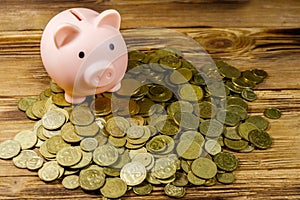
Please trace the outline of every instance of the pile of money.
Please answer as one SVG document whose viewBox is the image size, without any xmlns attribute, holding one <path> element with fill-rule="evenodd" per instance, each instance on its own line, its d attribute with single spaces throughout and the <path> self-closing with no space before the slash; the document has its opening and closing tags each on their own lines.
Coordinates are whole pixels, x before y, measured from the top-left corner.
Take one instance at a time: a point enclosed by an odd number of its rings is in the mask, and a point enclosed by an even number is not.
<svg viewBox="0 0 300 200">
<path fill-rule="evenodd" d="M 267 108 L 264 113 L 265 117 L 261 115 L 249 115 L 247 102 L 256 100 L 256 95 L 253 88 L 267 77 L 267 72 L 259 69 L 241 71 L 225 62 L 207 63 L 196 67 L 184 58 L 180 51 L 172 49 L 158 49 L 143 51 L 133 51 L 129 53 L 128 69 L 120 90 L 114 93 L 104 93 L 89 97 L 86 101 L 78 105 L 72 105 L 64 100 L 64 91 L 51 80 L 49 88 L 40 93 L 39 97 L 30 96 L 21 98 L 17 107 L 25 113 L 29 119 L 36 121 L 32 130 L 27 130 L 17 133 L 14 138 L 0 143 L 0 159 L 11 159 L 16 167 L 37 171 L 39 178 L 47 183 L 59 179 L 64 187 L 71 190 L 81 188 L 86 191 L 99 191 L 106 198 L 120 198 L 130 190 L 139 195 L 150 195 L 153 186 L 163 186 L 166 195 L 178 198 L 185 196 L 188 186 L 212 186 L 218 183 L 229 184 L 236 180 L 233 171 L 238 168 L 239 162 L 234 153 L 241 152 L 250 152 L 256 149 L 267 149 L 271 147 L 272 139 L 266 131 L 270 128 L 267 118 L 278 119 L 282 113 L 276 108 Z"/>
</svg>

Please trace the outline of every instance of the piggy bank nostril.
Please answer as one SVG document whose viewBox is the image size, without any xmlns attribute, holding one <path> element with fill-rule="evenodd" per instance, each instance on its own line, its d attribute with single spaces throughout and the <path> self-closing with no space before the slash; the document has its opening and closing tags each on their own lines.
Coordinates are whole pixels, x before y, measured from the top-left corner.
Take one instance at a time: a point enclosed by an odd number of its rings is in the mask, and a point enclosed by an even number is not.
<svg viewBox="0 0 300 200">
<path fill-rule="evenodd" d="M 110 71 L 108 74 L 107 72 L 106 78 L 109 79 L 112 77 L 112 73 Z"/>
</svg>

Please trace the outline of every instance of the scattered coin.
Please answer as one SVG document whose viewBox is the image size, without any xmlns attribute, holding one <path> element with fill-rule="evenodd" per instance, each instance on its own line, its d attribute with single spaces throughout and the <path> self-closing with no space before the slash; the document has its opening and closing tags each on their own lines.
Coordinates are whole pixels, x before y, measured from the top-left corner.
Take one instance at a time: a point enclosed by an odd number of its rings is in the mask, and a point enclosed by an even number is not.
<svg viewBox="0 0 300 200">
<path fill-rule="evenodd" d="M 7 140 L 0 143 L 0 158 L 3 159 L 10 159 L 18 155 L 21 150 L 21 146 L 20 143 L 14 140 Z"/>
<path fill-rule="evenodd" d="M 277 119 L 281 117 L 281 111 L 279 109 L 275 108 L 267 108 L 266 110 L 265 108 L 264 115 L 268 118 L 273 119 Z"/>
<path fill-rule="evenodd" d="M 79 181 L 79 176 L 77 175 L 71 175 L 64 177 L 64 179 L 62 181 L 62 185 L 67 189 L 73 190 L 74 189 L 78 188 L 80 186 Z"/>
</svg>

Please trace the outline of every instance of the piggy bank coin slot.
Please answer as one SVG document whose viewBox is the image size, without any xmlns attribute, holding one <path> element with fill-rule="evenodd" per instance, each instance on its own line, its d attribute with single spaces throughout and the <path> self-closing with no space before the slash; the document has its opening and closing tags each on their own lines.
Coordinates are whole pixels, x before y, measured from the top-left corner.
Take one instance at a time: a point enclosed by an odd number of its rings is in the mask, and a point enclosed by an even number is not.
<svg viewBox="0 0 300 200">
<path fill-rule="evenodd" d="M 82 21 L 83 17 L 80 13 L 75 10 L 70 10 L 70 13 L 74 16 L 80 21 Z"/>
</svg>

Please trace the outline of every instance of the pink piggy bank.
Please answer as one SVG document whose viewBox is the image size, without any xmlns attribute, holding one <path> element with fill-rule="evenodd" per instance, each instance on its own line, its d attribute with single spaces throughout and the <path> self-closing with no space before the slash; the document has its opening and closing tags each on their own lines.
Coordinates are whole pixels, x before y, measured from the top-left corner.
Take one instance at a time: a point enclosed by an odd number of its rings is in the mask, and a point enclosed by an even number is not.
<svg viewBox="0 0 300 200">
<path fill-rule="evenodd" d="M 62 12 L 53 17 L 46 26 L 41 39 L 41 53 L 42 61 L 46 70 L 55 83 L 65 90 L 65 97 L 66 101 L 76 104 L 83 102 L 87 96 L 96 94 L 108 91 L 113 92 L 117 90 L 121 87 L 121 81 L 125 74 L 127 66 L 128 56 L 127 48 L 124 40 L 119 30 L 121 18 L 118 12 L 114 10 L 107 10 L 99 14 L 95 11 L 84 8 L 74 8 Z"/>
</svg>

